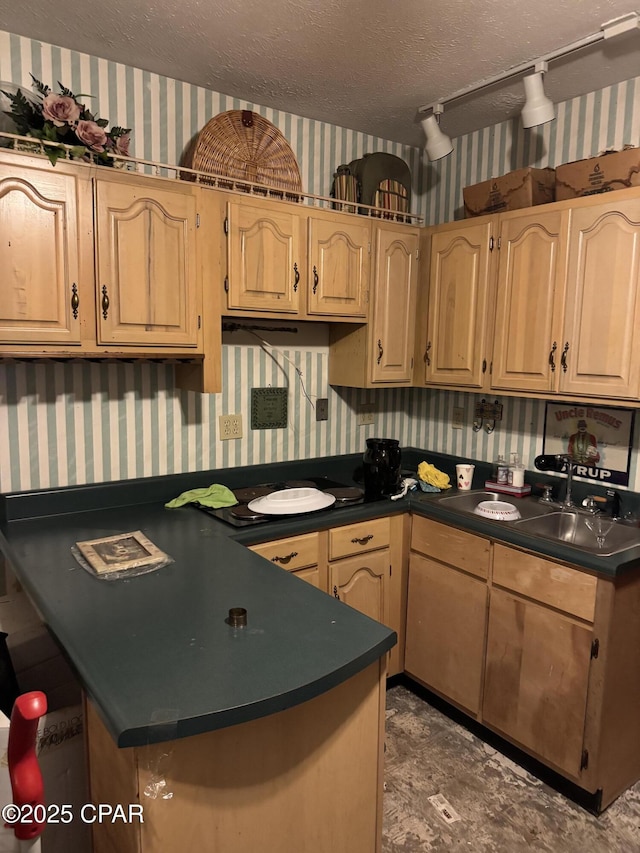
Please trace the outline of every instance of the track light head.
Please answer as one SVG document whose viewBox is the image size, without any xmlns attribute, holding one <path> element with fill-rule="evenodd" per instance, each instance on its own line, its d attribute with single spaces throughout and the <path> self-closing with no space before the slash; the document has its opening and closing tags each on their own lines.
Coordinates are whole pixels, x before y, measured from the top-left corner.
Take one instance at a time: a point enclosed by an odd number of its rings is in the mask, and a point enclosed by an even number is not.
<svg viewBox="0 0 640 853">
<path fill-rule="evenodd" d="M 555 119 L 555 108 L 553 102 L 544 94 L 543 79 L 543 71 L 536 66 L 536 72 L 524 78 L 526 100 L 521 113 L 523 128 L 530 128 L 544 124 Z"/>
<path fill-rule="evenodd" d="M 425 150 L 430 161 L 435 161 L 443 158 L 450 154 L 453 150 L 453 146 L 450 137 L 443 133 L 439 126 L 437 116 L 443 112 L 443 106 L 439 104 L 434 107 L 433 114 L 420 121 L 423 128 L 426 138 Z"/>
</svg>

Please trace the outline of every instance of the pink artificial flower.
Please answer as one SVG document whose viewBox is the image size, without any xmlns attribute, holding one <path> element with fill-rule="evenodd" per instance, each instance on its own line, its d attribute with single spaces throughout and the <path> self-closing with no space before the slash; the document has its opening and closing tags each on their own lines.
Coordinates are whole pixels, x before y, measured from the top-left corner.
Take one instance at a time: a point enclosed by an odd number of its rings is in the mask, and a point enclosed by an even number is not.
<svg viewBox="0 0 640 853">
<path fill-rule="evenodd" d="M 113 149 L 113 153 L 123 156 L 128 157 L 129 155 L 130 138 L 130 134 L 126 133 L 114 139 Z"/>
<path fill-rule="evenodd" d="M 77 122 L 74 128 L 76 135 L 81 142 L 94 151 L 99 152 L 103 152 L 107 143 L 107 134 L 98 124 L 92 121 L 81 120 Z"/>
<path fill-rule="evenodd" d="M 58 127 L 78 121 L 81 113 L 81 109 L 74 99 L 70 97 L 51 93 L 44 97 L 43 102 L 43 117 L 51 122 Z"/>
</svg>

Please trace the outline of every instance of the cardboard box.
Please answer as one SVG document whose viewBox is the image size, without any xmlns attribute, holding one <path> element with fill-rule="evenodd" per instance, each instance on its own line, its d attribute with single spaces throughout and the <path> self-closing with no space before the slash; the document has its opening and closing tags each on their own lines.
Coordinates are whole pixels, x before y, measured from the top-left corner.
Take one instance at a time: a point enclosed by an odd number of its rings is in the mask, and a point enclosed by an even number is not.
<svg viewBox="0 0 640 853">
<path fill-rule="evenodd" d="M 556 168 L 556 200 L 570 199 L 617 190 L 640 185 L 640 148 L 629 148 L 618 152 L 605 153 L 599 156 L 561 165 Z"/>
<path fill-rule="evenodd" d="M 465 217 L 470 217 L 519 209 L 555 201 L 555 170 L 551 168 L 538 169 L 529 167 L 513 171 L 503 176 L 495 178 L 464 188 L 463 192 Z"/>
</svg>

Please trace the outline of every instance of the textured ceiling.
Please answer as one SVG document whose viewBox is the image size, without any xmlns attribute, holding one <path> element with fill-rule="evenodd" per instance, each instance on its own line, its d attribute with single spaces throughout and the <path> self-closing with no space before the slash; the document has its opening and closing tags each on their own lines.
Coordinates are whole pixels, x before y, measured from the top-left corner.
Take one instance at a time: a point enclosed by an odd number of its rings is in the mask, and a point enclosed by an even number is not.
<svg viewBox="0 0 640 853">
<path fill-rule="evenodd" d="M 66 0 L 33 0 L 23 3 L 0 0 L 0 26 L 6 30 L 202 86 L 252 102 L 420 147 L 424 141 L 416 109 L 600 30 L 601 24 L 633 10 L 629 0 L 447 0 L 243 0 L 223 4 L 218 0 L 112 0 L 103 4 Z M 639 30 L 552 63 L 544 81 L 547 94 L 557 102 L 640 75 L 640 34 Z M 453 137 L 517 116 L 524 99 L 521 81 L 499 84 L 481 96 L 466 97 L 446 107 L 441 127 Z"/>
</svg>

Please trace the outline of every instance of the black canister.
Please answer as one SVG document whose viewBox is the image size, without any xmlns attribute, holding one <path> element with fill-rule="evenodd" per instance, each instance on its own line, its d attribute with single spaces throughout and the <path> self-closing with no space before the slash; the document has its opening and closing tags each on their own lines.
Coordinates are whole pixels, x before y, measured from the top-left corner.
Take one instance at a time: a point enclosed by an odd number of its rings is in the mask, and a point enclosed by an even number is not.
<svg viewBox="0 0 640 853">
<path fill-rule="evenodd" d="M 401 475 L 401 452 L 398 440 L 378 438 L 371 438 L 366 440 L 367 448 L 363 456 L 363 467 L 365 491 L 365 498 L 369 500 L 376 500 L 397 493 L 400 487 Z"/>
</svg>

